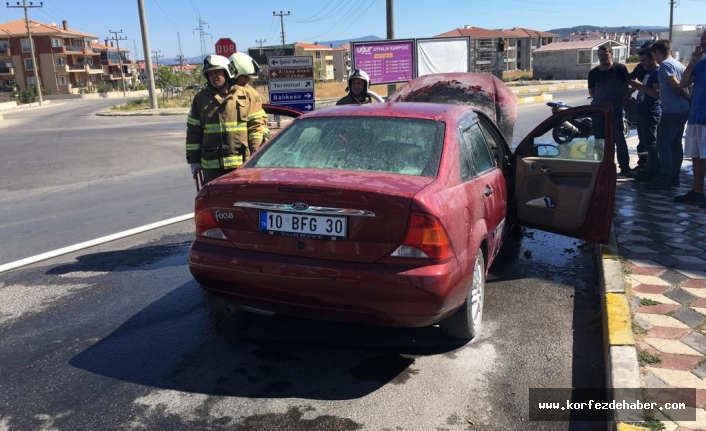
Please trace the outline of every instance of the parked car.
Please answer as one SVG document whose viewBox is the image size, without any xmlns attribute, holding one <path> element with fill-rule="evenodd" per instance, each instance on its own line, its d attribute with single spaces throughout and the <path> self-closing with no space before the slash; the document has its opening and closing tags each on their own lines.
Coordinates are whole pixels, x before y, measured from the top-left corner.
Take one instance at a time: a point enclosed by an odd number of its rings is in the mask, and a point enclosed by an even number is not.
<svg viewBox="0 0 706 431">
<path fill-rule="evenodd" d="M 611 226 L 616 178 L 610 110 L 608 106 L 579 106 L 547 119 L 521 141 L 514 153 L 494 120 L 476 106 L 417 102 L 393 102 L 328 108 L 301 115 L 266 144 L 239 169 L 204 186 L 195 198 L 195 239 L 189 251 L 189 269 L 204 290 L 246 310 L 389 326 L 420 327 L 438 323 L 445 335 L 470 340 L 479 333 L 482 321 L 486 274 L 512 227 L 518 224 L 588 240 L 607 242 Z M 552 129 L 560 122 L 575 116 L 601 117 L 606 140 L 592 136 L 582 141 L 584 151 L 566 151 L 552 139 Z"/>
</svg>

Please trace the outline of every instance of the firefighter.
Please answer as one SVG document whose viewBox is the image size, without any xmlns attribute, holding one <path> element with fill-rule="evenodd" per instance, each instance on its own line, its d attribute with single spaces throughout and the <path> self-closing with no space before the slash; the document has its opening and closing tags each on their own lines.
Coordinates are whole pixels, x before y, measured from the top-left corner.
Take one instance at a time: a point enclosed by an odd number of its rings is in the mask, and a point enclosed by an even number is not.
<svg viewBox="0 0 706 431">
<path fill-rule="evenodd" d="M 207 81 L 207 86 L 194 97 L 187 119 L 186 150 L 186 157 L 194 176 L 201 169 L 203 173 L 204 184 L 237 168 L 249 157 L 249 130 L 259 129 L 263 118 L 266 124 L 266 115 L 262 108 L 261 98 L 248 97 L 240 98 L 244 93 L 234 85 L 234 77 L 228 57 L 216 55 L 210 55 L 204 59 L 203 74 Z"/>
<path fill-rule="evenodd" d="M 349 93 L 339 100 L 335 105 L 363 104 L 372 103 L 372 98 L 367 93 L 370 86 L 370 79 L 367 73 L 357 68 L 348 78 L 348 86 L 345 90 Z"/>
<path fill-rule="evenodd" d="M 260 69 L 256 62 L 249 55 L 242 53 L 236 53 L 230 56 L 229 60 L 236 90 L 236 97 L 238 104 L 239 121 L 247 121 L 248 143 L 245 154 L 246 161 L 269 137 L 269 131 L 267 127 L 267 115 L 262 108 L 262 100 L 260 95 L 249 83 L 251 79 L 257 79 Z"/>
</svg>

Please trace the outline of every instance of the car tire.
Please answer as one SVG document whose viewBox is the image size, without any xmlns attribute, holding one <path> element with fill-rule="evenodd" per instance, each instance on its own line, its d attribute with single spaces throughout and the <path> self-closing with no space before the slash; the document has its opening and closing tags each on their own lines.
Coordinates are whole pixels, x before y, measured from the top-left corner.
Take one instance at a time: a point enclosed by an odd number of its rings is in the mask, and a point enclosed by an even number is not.
<svg viewBox="0 0 706 431">
<path fill-rule="evenodd" d="M 448 317 L 440 322 L 440 326 L 443 334 L 449 337 L 471 340 L 480 334 L 482 323 L 485 288 L 485 266 L 484 257 L 482 251 L 478 250 L 473 266 L 472 272 L 471 283 L 468 290 L 466 299 L 461 307 Z"/>
</svg>

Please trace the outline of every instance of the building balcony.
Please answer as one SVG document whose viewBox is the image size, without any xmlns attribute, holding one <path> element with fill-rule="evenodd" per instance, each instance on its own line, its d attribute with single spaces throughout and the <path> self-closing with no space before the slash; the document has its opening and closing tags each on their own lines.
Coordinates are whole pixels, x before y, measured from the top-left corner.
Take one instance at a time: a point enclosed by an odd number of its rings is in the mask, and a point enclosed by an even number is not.
<svg viewBox="0 0 706 431">
<path fill-rule="evenodd" d="M 84 49 L 82 46 L 72 45 L 68 45 L 64 46 L 65 53 L 84 53 Z"/>
<path fill-rule="evenodd" d="M 101 65 L 97 65 L 93 64 L 95 65 L 89 65 L 86 70 L 88 74 L 102 74 L 103 72 L 103 68 Z"/>
<path fill-rule="evenodd" d="M 15 75 L 15 71 L 13 67 L 0 67 L 0 75 Z"/>
<path fill-rule="evenodd" d="M 0 48 L 0 57 L 5 56 L 11 56 L 11 50 L 8 46 L 8 48 Z"/>
</svg>

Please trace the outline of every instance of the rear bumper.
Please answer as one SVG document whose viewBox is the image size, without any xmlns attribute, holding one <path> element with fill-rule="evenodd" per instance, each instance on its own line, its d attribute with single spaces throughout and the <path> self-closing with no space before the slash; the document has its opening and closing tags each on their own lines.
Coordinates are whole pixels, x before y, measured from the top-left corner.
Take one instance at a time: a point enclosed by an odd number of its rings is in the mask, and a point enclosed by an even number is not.
<svg viewBox="0 0 706 431">
<path fill-rule="evenodd" d="M 204 290 L 237 304 L 288 315 L 320 319 L 365 323 L 385 326 L 418 327 L 431 325 L 442 319 L 463 303 L 470 280 L 470 273 L 463 274 L 455 258 L 435 265 L 418 266 L 379 264 L 364 264 L 310 259 L 240 250 L 231 246 L 222 246 L 206 240 L 197 239 L 192 245 L 189 254 L 189 269 Z"/>
</svg>

